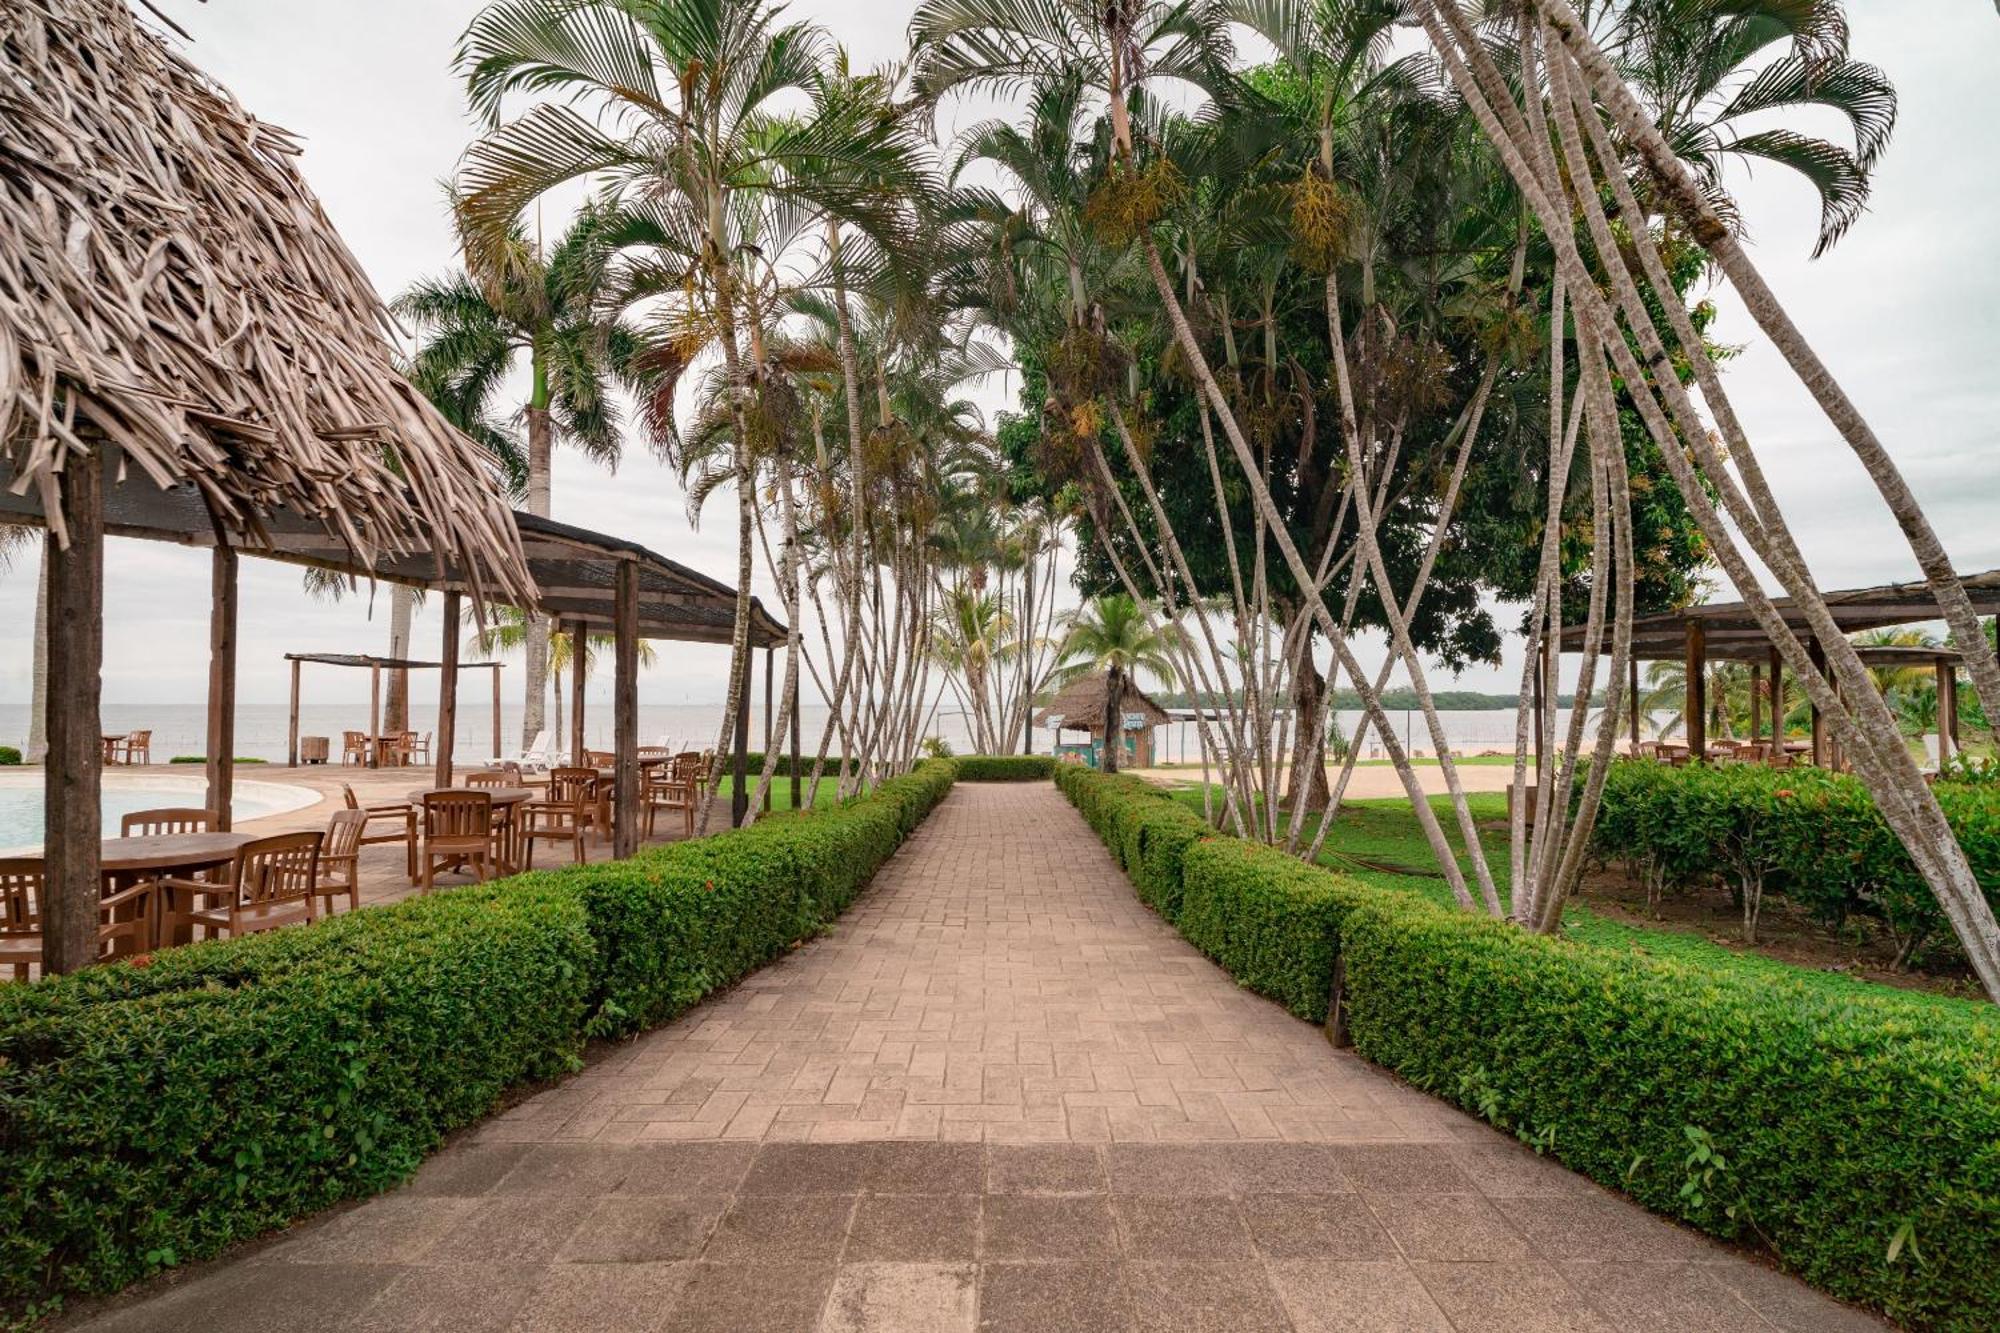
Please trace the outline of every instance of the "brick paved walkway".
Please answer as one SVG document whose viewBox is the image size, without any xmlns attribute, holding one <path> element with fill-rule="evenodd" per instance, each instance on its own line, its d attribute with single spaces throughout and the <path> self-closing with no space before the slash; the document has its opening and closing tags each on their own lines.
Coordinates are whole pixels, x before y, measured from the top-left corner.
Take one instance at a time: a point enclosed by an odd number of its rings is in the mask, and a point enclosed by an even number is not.
<svg viewBox="0 0 2000 1333">
<path fill-rule="evenodd" d="M 1807 1330 L 1878 1329 L 1882 1326 L 1622 1201 L 1441 1103 L 1409 1090 L 1233 983 L 1145 909 L 1082 822 L 1050 786 L 959 787 L 832 933 L 563 1085 L 534 1097 L 431 1161 L 409 1187 L 304 1227 L 280 1243 L 90 1323 L 91 1329 L 312 1330 L 971 1330 Z"/>
</svg>

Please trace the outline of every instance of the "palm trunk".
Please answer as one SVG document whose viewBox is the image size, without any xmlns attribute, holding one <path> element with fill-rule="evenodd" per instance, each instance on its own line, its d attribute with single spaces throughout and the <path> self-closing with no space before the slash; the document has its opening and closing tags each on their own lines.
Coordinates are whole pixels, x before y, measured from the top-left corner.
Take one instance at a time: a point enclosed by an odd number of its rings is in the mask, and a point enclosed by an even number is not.
<svg viewBox="0 0 2000 1333">
<path fill-rule="evenodd" d="M 528 441 L 527 513 L 540 517 L 551 517 L 552 440 L 547 369 L 539 351 L 534 352 L 532 367 L 534 383 L 530 402 L 525 412 Z M 521 743 L 525 750 L 546 727 L 545 701 L 549 690 L 549 619 L 532 608 L 524 608 L 524 708 Z M 554 733 L 561 734 L 559 720 Z"/>
<path fill-rule="evenodd" d="M 414 589 L 402 584 L 392 585 L 391 595 L 389 657 L 406 661 L 411 655 L 410 649 L 416 594 Z M 384 729 L 391 733 L 409 730 L 409 673 L 406 668 L 389 671 L 384 698 Z"/>
<path fill-rule="evenodd" d="M 1123 671 L 1118 665 L 1112 664 L 1106 670 L 1107 689 L 1102 722 L 1104 734 L 1101 768 L 1106 773 L 1118 773 L 1122 756 L 1122 717 Z"/>
</svg>

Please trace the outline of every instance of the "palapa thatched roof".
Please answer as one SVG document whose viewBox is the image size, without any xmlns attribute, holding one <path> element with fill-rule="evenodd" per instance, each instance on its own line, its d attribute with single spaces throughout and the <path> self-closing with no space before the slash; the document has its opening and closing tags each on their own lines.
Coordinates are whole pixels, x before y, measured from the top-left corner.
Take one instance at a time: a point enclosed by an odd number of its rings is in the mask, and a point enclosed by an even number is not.
<svg viewBox="0 0 2000 1333">
<path fill-rule="evenodd" d="M 392 368 L 386 310 L 299 174 L 295 138 L 250 116 L 228 93 L 134 20 L 125 0 L 10 0 L 0 45 L 0 461 L 16 494 L 40 497 L 40 514 L 60 531 L 59 490 L 65 462 L 82 450 L 105 447 L 106 485 L 193 483 L 231 539 L 260 546 L 261 517 L 281 508 L 320 525 L 370 562 L 377 553 L 433 552 L 496 593 L 531 596 L 514 526 L 481 453 Z"/>
<path fill-rule="evenodd" d="M 1036 716 L 1036 725 L 1044 726 L 1054 719 L 1067 728 L 1096 730 L 1102 726 L 1108 690 L 1108 673 L 1101 672 L 1081 677 L 1060 691 Z M 1119 711 L 1122 716 L 1138 713 L 1146 717 L 1148 726 L 1163 725 L 1170 721 L 1170 716 L 1128 677 L 1124 679 Z"/>
</svg>

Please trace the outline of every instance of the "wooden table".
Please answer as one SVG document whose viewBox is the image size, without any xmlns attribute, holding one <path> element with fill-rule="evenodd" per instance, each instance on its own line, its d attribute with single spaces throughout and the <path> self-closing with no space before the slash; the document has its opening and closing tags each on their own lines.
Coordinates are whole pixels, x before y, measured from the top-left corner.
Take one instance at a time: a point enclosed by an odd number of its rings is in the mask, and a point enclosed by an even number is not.
<svg viewBox="0 0 2000 1333">
<path fill-rule="evenodd" d="M 102 752 L 102 761 L 108 764 L 117 762 L 116 756 L 117 748 L 128 739 L 129 733 L 115 734 L 101 734 Z"/>
<path fill-rule="evenodd" d="M 230 864 L 238 851 L 258 835 L 236 832 L 203 832 L 111 838 L 100 841 L 100 868 L 103 875 L 115 883 L 183 876 Z M 156 900 L 151 932 L 153 948 L 186 942 L 181 929 L 170 927 L 166 903 Z M 215 890 L 219 895 L 227 886 L 218 883 Z"/>
</svg>

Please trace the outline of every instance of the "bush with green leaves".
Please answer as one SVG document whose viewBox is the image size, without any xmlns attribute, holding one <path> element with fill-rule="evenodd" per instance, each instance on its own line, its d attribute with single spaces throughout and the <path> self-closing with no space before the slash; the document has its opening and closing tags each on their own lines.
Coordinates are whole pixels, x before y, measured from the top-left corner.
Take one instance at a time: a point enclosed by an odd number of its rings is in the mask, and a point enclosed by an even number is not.
<svg viewBox="0 0 2000 1333">
<path fill-rule="evenodd" d="M 630 860 L 536 873 L 330 918 L 313 926 L 179 948 L 30 985 L 0 985 L 0 1313 L 66 1293 L 111 1291 L 163 1268 L 201 1258 L 339 1201 L 397 1184 L 451 1131 L 490 1113 L 508 1086 L 576 1069 L 585 1037 L 621 1035 L 671 1017 L 826 926 L 952 786 L 953 765 L 935 760 L 833 809 L 768 817 L 745 829 L 648 850 Z"/>
<path fill-rule="evenodd" d="M 21 751 L 17 748 L 9 746 L 0 746 L 0 766 L 18 766 L 24 761 Z"/>
<path fill-rule="evenodd" d="M 1826 1292 L 1880 1309 L 1908 1327 L 1966 1333 L 2000 1326 L 2000 1267 L 1991 1262 L 2000 1228 L 2000 1010 L 1875 987 L 1826 988 L 1813 975 L 1755 958 L 1746 966 L 1675 959 L 1543 935 L 1305 865 L 1273 849 L 1214 834 L 1185 851 L 1178 926 L 1241 982 L 1313 1021 L 1322 1018 L 1336 958 L 1341 961 L 1343 1018 L 1360 1054 L 1662 1214 L 1767 1253 Z M 1057 779 L 1115 853 L 1140 800 L 1122 780 L 1074 769 Z M 1607 777 L 1650 792 L 1656 773 Z M 1958 795 L 1941 793 L 1959 821 L 1969 817 Z M 1797 788 L 1770 788 L 1769 798 L 1782 807 Z M 1701 785 L 1665 780 L 1675 794 Z"/>
<path fill-rule="evenodd" d="M 1001 756 L 974 755 L 956 758 L 958 780 L 972 782 L 1043 781 L 1051 778 L 1056 761 L 1049 755 L 1023 755 Z"/>
<path fill-rule="evenodd" d="M 1626 859 L 1640 869 L 1653 896 L 1662 888 L 1690 888 L 1717 881 L 1727 884 L 1745 912 L 1746 928 L 1753 924 L 1757 889 L 1781 893 L 1831 926 L 1860 916 L 1880 923 L 1897 946 L 1899 962 L 1921 958 L 1932 966 L 1956 966 L 1964 961 L 1943 911 L 1862 783 L 1850 776 L 1810 767 L 1775 770 L 1757 764 L 1671 766 L 1649 761 L 1620 760 L 1607 772 L 1602 809 L 1593 837 L 1600 855 Z M 1940 805 L 1995 906 L 2000 909 L 2000 783 L 1940 781 L 1935 789 Z"/>
</svg>

